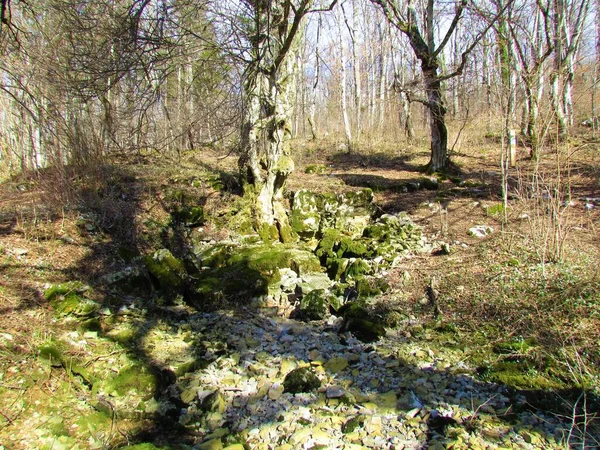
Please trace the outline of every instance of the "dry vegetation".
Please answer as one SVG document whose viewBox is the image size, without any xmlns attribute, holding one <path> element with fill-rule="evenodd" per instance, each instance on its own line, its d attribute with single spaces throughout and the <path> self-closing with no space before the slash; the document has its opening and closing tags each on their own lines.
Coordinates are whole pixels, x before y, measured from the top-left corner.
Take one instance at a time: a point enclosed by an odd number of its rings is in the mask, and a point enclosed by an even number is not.
<svg viewBox="0 0 600 450">
<path fill-rule="evenodd" d="M 453 331 L 451 338 L 441 333 L 438 339 L 450 339 L 469 351 L 469 364 L 483 367 L 481 377 L 503 360 L 503 352 L 493 352 L 501 346 L 522 363 L 517 374 L 500 374 L 507 384 L 550 392 L 556 387 L 582 387 L 586 393 L 599 395 L 600 375 L 600 281 L 598 277 L 600 204 L 581 199 L 600 197 L 599 142 L 581 130 L 581 135 L 543 156 L 537 168 L 526 157 L 526 149 L 520 149 L 518 167 L 511 170 L 508 210 L 502 208 L 501 175 L 498 166 L 497 143 L 480 136 L 473 137 L 452 157 L 464 171 L 455 179 L 443 178 L 437 191 L 400 192 L 393 186 L 423 177 L 417 167 L 427 162 L 428 153 L 415 146 L 368 148 L 350 154 L 337 152 L 335 145 L 323 141 L 297 144 L 297 169 L 288 183 L 290 192 L 300 188 L 327 191 L 366 186 L 376 191 L 376 202 L 382 212 L 408 211 L 430 239 L 450 243 L 450 254 L 439 252 L 411 257 L 388 274 L 393 288 L 384 300 L 421 323 L 441 322 Z M 40 345 L 61 331 L 42 293 L 49 284 L 79 279 L 96 286 L 100 297 L 99 276 L 123 265 L 122 249 L 144 253 L 165 243 L 160 229 L 173 202 L 201 201 L 210 219 L 203 232 L 215 241 L 235 233 L 238 200 L 233 172 L 236 158 L 210 150 L 185 155 L 181 161 L 167 161 L 154 155 L 62 172 L 51 169 L 6 180 L 0 189 L 0 385 L 3 391 L 0 403 L 0 434 L 27 433 L 27 417 L 56 396 L 77 396 L 77 392 L 69 390 L 69 374 L 42 368 L 37 362 Z M 433 279 L 441 317 L 421 300 Z M 469 227 L 483 224 L 493 226 L 494 232 L 485 240 L 467 235 Z M 324 164 L 326 171 L 320 174 L 305 174 L 307 165 Z M 587 417 L 591 431 L 599 426 Z M 536 379 L 536 370 L 550 377 Z M 536 173 L 540 184 L 530 184 Z M 16 385 L 15 380 L 30 380 Z"/>
</svg>

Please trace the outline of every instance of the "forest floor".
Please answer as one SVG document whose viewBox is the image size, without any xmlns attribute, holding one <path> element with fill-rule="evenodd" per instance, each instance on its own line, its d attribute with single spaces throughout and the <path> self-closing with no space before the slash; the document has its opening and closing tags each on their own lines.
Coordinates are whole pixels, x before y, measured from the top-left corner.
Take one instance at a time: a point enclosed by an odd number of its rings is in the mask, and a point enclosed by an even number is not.
<svg viewBox="0 0 600 450">
<path fill-rule="evenodd" d="M 348 154 L 325 142 L 297 143 L 296 169 L 288 183 L 288 191 L 342 192 L 365 187 L 372 188 L 379 213 L 407 212 L 434 246 L 431 252 L 410 254 L 385 274 L 391 288 L 375 300 L 402 312 L 402 321 L 377 342 L 367 344 L 337 333 L 334 321 L 299 322 L 245 306 L 237 309 L 199 311 L 183 303 L 166 305 L 139 295 L 116 299 L 106 288 L 106 275 L 127 267 L 131 256 L 181 244 L 165 234 L 173 204 L 187 202 L 202 204 L 206 217 L 202 238 L 214 242 L 237 240 L 242 199 L 236 194 L 235 155 L 206 149 L 171 160 L 151 154 L 85 169 L 48 170 L 28 177 L 17 177 L 0 184 L 0 449 L 116 448 L 129 445 L 141 448 L 395 448 L 598 448 L 600 444 L 600 277 L 600 142 L 583 133 L 558 152 L 544 154 L 536 170 L 521 148 L 516 168 L 510 169 L 508 209 L 502 207 L 498 144 L 493 139 L 468 142 L 452 158 L 463 170 L 455 178 L 440 177 L 438 189 L 406 192 L 403 186 L 424 179 L 418 168 L 427 162 L 428 153 L 418 146 L 375 146 Z M 65 284 L 91 305 L 101 305 L 96 318 L 61 315 L 48 292 Z M 295 395 L 283 391 L 283 378 L 293 368 L 309 364 L 319 376 L 322 388 L 315 392 Z M 484 238 L 468 234 L 473 226 L 486 226 Z M 426 299 L 429 286 L 435 291 L 435 309 Z M 189 361 L 191 345 L 203 355 Z M 133 402 L 145 409 L 128 408 Z"/>
</svg>

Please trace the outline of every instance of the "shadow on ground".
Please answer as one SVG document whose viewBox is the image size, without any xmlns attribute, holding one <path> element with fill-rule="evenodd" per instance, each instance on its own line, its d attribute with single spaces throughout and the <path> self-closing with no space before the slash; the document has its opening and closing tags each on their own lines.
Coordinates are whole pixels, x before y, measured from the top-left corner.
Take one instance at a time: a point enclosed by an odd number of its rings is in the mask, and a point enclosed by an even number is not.
<svg viewBox="0 0 600 450">
<path fill-rule="evenodd" d="M 97 180 L 93 192 L 87 186 L 81 193 L 82 233 L 89 241 L 89 250 L 70 273 L 70 281 L 80 281 L 94 288 L 93 298 L 102 304 L 93 317 L 99 320 L 98 339 L 111 341 L 125 352 L 126 362 L 117 359 L 110 371 L 96 358 L 73 354 L 88 370 L 80 372 L 65 364 L 56 368 L 81 381 L 72 386 L 93 410 L 109 416 L 108 444 L 110 448 L 146 442 L 165 448 L 181 448 L 211 440 L 252 445 L 267 443 L 334 446 L 353 442 L 377 449 L 403 444 L 410 448 L 426 448 L 439 444 L 489 442 L 537 447 L 547 442 L 581 445 L 584 439 L 598 439 L 592 424 L 583 423 L 598 414 L 598 399 L 575 392 L 517 390 L 476 379 L 474 370 L 463 363 L 450 332 L 446 348 L 452 357 L 428 344 L 428 338 L 416 338 L 402 329 L 390 331 L 385 339 L 373 344 L 362 343 L 347 333 L 338 333 L 339 323 L 305 323 L 272 316 L 270 310 L 249 307 L 250 299 L 236 298 L 234 307 L 213 311 L 202 311 L 202 303 L 186 304 L 178 293 L 168 292 L 150 276 L 142 292 L 108 289 L 104 277 L 136 265 L 137 255 L 148 251 L 148 243 L 159 243 L 183 259 L 189 256 L 191 229 L 176 220 L 163 223 L 157 239 L 144 235 L 138 224 L 138 216 L 147 188 L 141 181 L 114 166 L 103 181 Z M 295 367 L 312 361 L 311 369 L 321 379 L 322 389 L 298 394 L 282 393 L 285 376 Z M 151 393 L 134 395 L 138 388 L 134 382 L 124 391 L 102 390 L 108 380 L 122 376 L 134 366 L 137 384 L 147 378 Z M 177 197 L 172 202 L 159 204 L 171 218 L 183 208 L 194 206 Z M 26 303 L 20 312 L 42 306 L 38 303 Z M 359 185 L 372 179 L 351 176 Z M 130 397 L 131 404 L 120 404 L 119 396 Z M 78 330 L 78 323 L 65 325 Z"/>
</svg>

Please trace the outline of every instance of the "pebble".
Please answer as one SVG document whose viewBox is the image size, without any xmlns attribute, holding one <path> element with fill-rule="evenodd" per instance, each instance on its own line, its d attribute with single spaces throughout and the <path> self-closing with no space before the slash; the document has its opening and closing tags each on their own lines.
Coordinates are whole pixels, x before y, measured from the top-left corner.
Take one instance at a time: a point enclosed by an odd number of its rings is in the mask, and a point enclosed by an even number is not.
<svg viewBox="0 0 600 450">
<path fill-rule="evenodd" d="M 510 400 L 501 386 L 479 382 L 468 375 L 457 374 L 460 370 L 471 371 L 456 355 L 456 360 L 442 349 L 422 347 L 403 338 L 398 342 L 386 337 L 376 344 L 363 344 L 348 334 L 343 345 L 338 335 L 324 330 L 318 323 L 304 324 L 278 317 L 268 318 L 220 313 L 206 313 L 189 319 L 192 335 L 202 334 L 202 339 L 218 356 L 207 368 L 187 374 L 185 417 L 190 417 L 190 424 L 202 419 L 194 418 L 195 410 L 205 397 L 217 391 L 222 395 L 223 405 L 217 404 L 210 421 L 202 426 L 215 432 L 227 425 L 233 433 L 245 433 L 247 447 L 254 450 L 264 448 L 299 449 L 317 446 L 333 449 L 400 449 L 441 448 L 435 440 L 427 441 L 427 419 L 438 416 L 451 417 L 459 423 L 473 417 L 473 405 L 482 405 L 478 411 L 481 417 L 496 416 L 510 407 Z M 465 432 L 462 448 L 497 448 L 501 443 L 497 440 L 512 433 L 513 444 L 545 446 L 545 436 L 553 436 L 558 429 L 555 418 L 546 417 L 541 421 L 529 424 L 527 433 L 516 434 L 512 424 L 494 422 L 480 426 L 476 439 Z M 317 392 L 294 394 L 284 393 L 282 384 L 286 374 L 295 368 L 309 365 L 322 382 L 323 388 Z M 365 417 L 361 425 L 345 434 L 341 431 L 351 417 Z M 166 357 L 148 350 L 148 354 L 157 362 Z M 218 347 L 215 343 L 226 343 L 225 347 Z"/>
</svg>

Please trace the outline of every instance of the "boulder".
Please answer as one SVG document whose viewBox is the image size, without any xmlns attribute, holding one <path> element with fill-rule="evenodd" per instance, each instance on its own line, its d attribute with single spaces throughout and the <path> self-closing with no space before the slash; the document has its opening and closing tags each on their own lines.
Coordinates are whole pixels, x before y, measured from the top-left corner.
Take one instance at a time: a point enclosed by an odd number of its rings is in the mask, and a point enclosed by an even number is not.
<svg viewBox="0 0 600 450">
<path fill-rule="evenodd" d="M 186 276 L 186 271 L 183 262 L 178 259 L 167 249 L 159 249 L 151 255 L 144 257 L 144 261 L 146 268 L 156 283 L 158 288 L 165 297 L 169 298 L 173 298 L 182 293 Z"/>
<path fill-rule="evenodd" d="M 321 382 L 317 376 L 313 373 L 309 367 L 301 367 L 291 371 L 285 376 L 284 383 L 284 392 L 288 392 L 293 394 L 313 391 L 317 389 L 321 386 Z"/>
<path fill-rule="evenodd" d="M 294 195 L 290 220 L 293 231 L 302 238 L 311 239 L 329 229 L 335 229 L 357 237 L 361 235 L 364 229 L 370 222 L 375 210 L 373 203 L 373 192 L 369 189 L 363 189 L 358 191 L 338 194 L 332 193 L 316 193 L 306 190 L 299 190 Z"/>
</svg>

